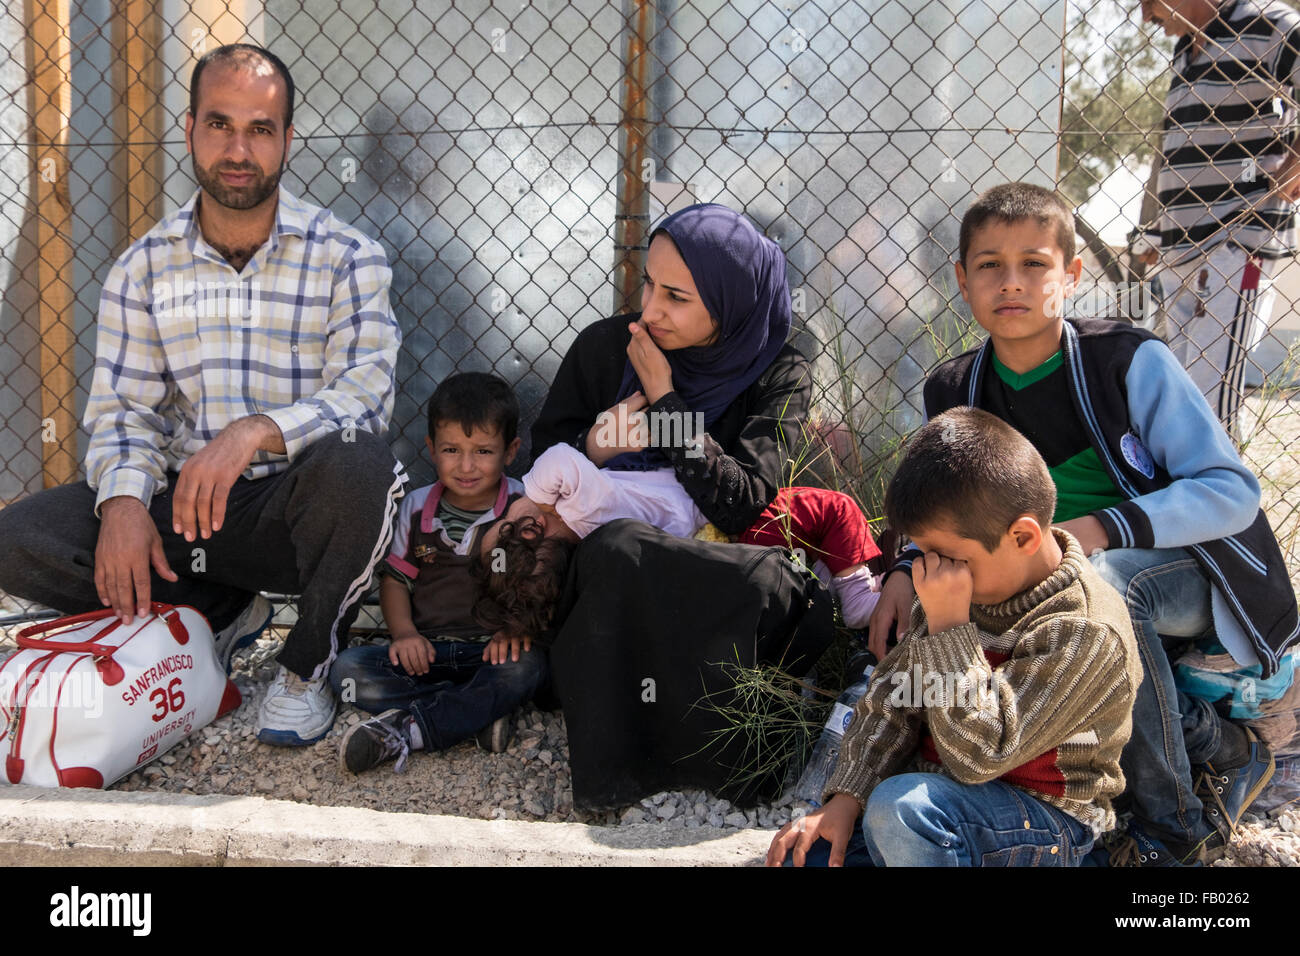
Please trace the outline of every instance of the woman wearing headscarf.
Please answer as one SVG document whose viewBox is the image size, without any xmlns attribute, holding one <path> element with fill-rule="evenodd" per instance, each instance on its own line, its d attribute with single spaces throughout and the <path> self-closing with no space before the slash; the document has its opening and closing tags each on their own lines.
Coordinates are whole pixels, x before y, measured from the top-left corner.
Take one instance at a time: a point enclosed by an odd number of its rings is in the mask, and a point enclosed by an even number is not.
<svg viewBox="0 0 1300 956">
<path fill-rule="evenodd" d="M 746 218 L 721 205 L 703 203 L 672 214 L 653 232 L 646 261 L 641 312 L 598 321 L 581 332 L 562 362 L 531 435 L 534 459 L 554 444 L 569 443 L 604 469 L 669 469 L 707 519 L 722 532 L 736 536 L 750 527 L 778 493 L 787 461 L 798 453 L 811 404 L 812 378 L 808 360 L 788 342 L 791 308 L 784 254 Z M 660 790 L 697 785 L 747 801 L 762 787 L 738 783 L 747 768 L 746 743 L 713 739 L 726 724 L 709 703 L 730 700 L 732 676 L 720 665 L 777 662 L 802 673 L 831 638 L 829 601 L 811 578 L 800 573 L 778 551 L 675 539 L 644 524 L 625 520 L 608 524 L 584 540 L 575 555 L 551 650 L 554 678 L 568 726 L 575 804 L 587 808 L 619 806 Z M 657 427 L 637 427 L 642 413 Z"/>
<path fill-rule="evenodd" d="M 532 453 L 535 458 L 555 443 L 571 443 L 601 467 L 647 469 L 670 465 L 703 514 L 723 533 L 738 534 L 750 526 L 778 492 L 784 462 L 798 450 L 811 399 L 812 372 L 803 354 L 785 342 L 792 323 L 783 252 L 742 216 L 719 204 L 700 204 L 683 209 L 664 220 L 651 237 L 642 292 L 642 312 L 603 320 L 583 330 L 564 358 L 532 431 Z M 649 435 L 635 427 L 636 413 L 656 414 L 661 422 L 692 424 L 702 415 L 705 433 L 654 448 L 646 447 Z M 598 415 L 610 413 L 598 426 Z"/>
</svg>

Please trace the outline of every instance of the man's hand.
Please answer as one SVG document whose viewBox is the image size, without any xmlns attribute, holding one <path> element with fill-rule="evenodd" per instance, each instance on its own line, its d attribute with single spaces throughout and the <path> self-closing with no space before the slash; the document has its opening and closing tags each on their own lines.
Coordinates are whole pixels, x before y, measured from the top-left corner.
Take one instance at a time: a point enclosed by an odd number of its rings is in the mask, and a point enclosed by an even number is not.
<svg viewBox="0 0 1300 956">
<path fill-rule="evenodd" d="M 657 345 L 646 328 L 644 320 L 628 324 L 632 336 L 627 348 L 627 355 L 644 389 L 645 395 L 651 405 L 673 389 L 671 367 L 663 352 Z"/>
<path fill-rule="evenodd" d="M 1141 263 L 1148 267 L 1156 265 L 1159 260 L 1159 251 L 1155 248 L 1149 248 L 1136 257 Z"/>
<path fill-rule="evenodd" d="M 645 395 L 638 391 L 598 415 L 595 424 L 587 433 L 586 450 L 589 459 L 599 467 L 620 453 L 640 451 L 649 445 L 648 421 L 643 411 L 649 404 Z"/>
<path fill-rule="evenodd" d="M 150 567 L 166 580 L 174 583 L 179 578 L 170 568 L 163 551 L 161 538 L 148 511 L 140 500 L 129 496 L 120 496 L 106 500 L 101 507 L 101 521 L 94 561 L 94 579 L 97 593 L 103 605 L 110 606 L 125 626 L 131 624 L 135 616 L 146 617 L 149 612 L 151 592 Z"/>
<path fill-rule="evenodd" d="M 417 632 L 394 637 L 389 648 L 389 660 L 394 666 L 401 665 L 410 675 L 419 675 L 428 674 L 429 666 L 436 661 L 436 651 L 431 642 Z"/>
<path fill-rule="evenodd" d="M 1078 541 L 1085 556 L 1091 556 L 1097 551 L 1105 551 L 1109 545 L 1109 539 L 1104 527 L 1094 515 L 1085 515 L 1080 517 L 1054 525 L 1073 535 Z"/>
<path fill-rule="evenodd" d="M 907 626 L 916 592 L 910 574 L 900 572 L 887 575 L 881 590 L 880 598 L 869 620 L 868 629 L 868 648 L 878 660 L 883 660 L 887 652 L 887 642 L 896 623 L 900 636 Z"/>
<path fill-rule="evenodd" d="M 929 631 L 932 635 L 969 622 L 973 590 L 972 576 L 966 563 L 945 557 L 935 552 L 926 552 L 923 556 L 912 563 L 912 576 L 917 596 L 925 613 Z"/>
<path fill-rule="evenodd" d="M 807 852 L 819 837 L 832 844 L 828 864 L 833 867 L 843 866 L 846 850 L 858 818 L 862 812 L 862 806 L 854 797 L 838 792 L 825 806 L 783 827 L 774 838 L 768 852 L 765 863 L 768 867 L 779 867 L 793 847 L 793 862 L 796 867 L 804 866 Z"/>
<path fill-rule="evenodd" d="M 228 425 L 211 441 L 183 464 L 173 492 L 173 530 L 192 542 L 198 535 L 205 539 L 220 529 L 224 521 L 228 493 L 259 449 L 284 452 L 283 438 L 274 422 L 265 416 L 256 415 L 240 419 Z"/>
<path fill-rule="evenodd" d="M 495 665 L 504 663 L 508 660 L 516 662 L 520 659 L 521 647 L 524 654 L 531 650 L 531 639 L 528 635 L 521 638 L 507 635 L 504 631 L 497 631 L 484 647 L 483 660 Z"/>
</svg>

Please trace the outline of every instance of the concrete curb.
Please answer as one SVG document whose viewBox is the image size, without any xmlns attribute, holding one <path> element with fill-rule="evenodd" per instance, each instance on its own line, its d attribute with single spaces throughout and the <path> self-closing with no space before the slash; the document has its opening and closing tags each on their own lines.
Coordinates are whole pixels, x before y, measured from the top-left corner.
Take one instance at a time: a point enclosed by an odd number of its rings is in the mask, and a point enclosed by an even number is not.
<svg viewBox="0 0 1300 956">
<path fill-rule="evenodd" d="M 653 824 L 611 828 L 569 823 L 531 823 L 377 811 L 363 808 L 323 807 L 258 797 L 198 796 L 157 793 L 49 789 L 26 786 L 0 787 L 0 865 L 211 866 L 284 865 L 520 865 L 538 866 L 609 865 L 666 866 L 757 865 L 772 839 L 770 830 L 671 829 Z"/>
</svg>

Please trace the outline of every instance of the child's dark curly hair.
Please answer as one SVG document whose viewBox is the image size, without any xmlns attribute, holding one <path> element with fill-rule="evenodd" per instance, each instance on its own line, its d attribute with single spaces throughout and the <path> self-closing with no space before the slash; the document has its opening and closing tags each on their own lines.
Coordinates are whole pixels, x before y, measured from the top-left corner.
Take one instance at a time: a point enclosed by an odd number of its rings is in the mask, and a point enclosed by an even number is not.
<svg viewBox="0 0 1300 956">
<path fill-rule="evenodd" d="M 555 538 L 545 538 L 542 524 L 530 516 L 516 521 L 505 521 L 500 525 L 498 541 L 490 553 L 482 553 L 471 565 L 471 576 L 477 589 L 473 613 L 478 623 L 491 632 L 504 631 L 508 636 L 538 638 L 547 628 L 563 588 L 571 556 L 577 545 Z"/>
</svg>

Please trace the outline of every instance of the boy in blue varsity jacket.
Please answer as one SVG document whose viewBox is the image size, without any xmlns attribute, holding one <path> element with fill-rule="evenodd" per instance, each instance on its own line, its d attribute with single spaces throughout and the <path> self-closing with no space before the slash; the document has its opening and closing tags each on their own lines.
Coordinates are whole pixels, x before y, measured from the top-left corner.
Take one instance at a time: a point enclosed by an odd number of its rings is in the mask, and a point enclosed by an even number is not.
<svg viewBox="0 0 1300 956">
<path fill-rule="evenodd" d="M 489 638 L 473 614 L 476 589 L 470 574 L 484 530 L 503 517 L 511 501 L 523 494 L 522 483 L 503 474 L 518 450 L 518 402 L 509 384 L 496 376 L 471 371 L 450 376 L 437 387 L 429 401 L 427 443 L 439 480 L 406 495 L 401 504 L 391 550 L 384 563 L 380 595 L 381 609 L 392 640 L 388 647 L 370 644 L 346 649 L 334 662 L 329 677 L 339 697 L 377 716 L 350 728 L 340 743 L 339 762 L 343 769 L 357 774 L 395 757 L 400 772 L 411 750 L 444 750 L 474 735 L 485 749 L 501 753 L 509 743 L 513 710 L 533 696 L 547 674 L 545 652 L 525 644 L 522 653 L 501 634 Z"/>
<path fill-rule="evenodd" d="M 942 364 L 928 377 L 923 394 L 927 418 L 964 404 L 988 410 L 1023 432 L 1046 460 L 1059 492 L 1055 523 L 1074 534 L 1100 574 L 1126 598 L 1145 673 L 1135 701 L 1132 737 L 1121 759 L 1133 821 L 1123 837 L 1111 843 L 1110 864 L 1183 865 L 1220 856 L 1237 823 L 1273 773 L 1273 756 L 1249 729 L 1221 717 L 1207 701 L 1188 697 L 1176 689 L 1171 664 L 1188 642 L 1214 633 L 1241 666 L 1259 665 L 1265 679 L 1277 670 L 1280 656 L 1300 635 L 1296 600 L 1279 546 L 1259 503 L 1259 486 L 1193 382 L 1160 338 L 1126 324 L 1097 320 L 1063 320 L 1062 303 L 1080 276 L 1071 211 L 1056 195 L 1035 185 L 1016 183 L 995 187 L 980 196 L 963 217 L 956 274 L 963 297 L 990 338 L 980 347 Z M 870 625 L 871 647 L 881 656 L 894 621 L 906 621 L 914 595 L 910 573 L 890 573 Z M 910 568 L 911 551 L 897 567 Z"/>
</svg>

